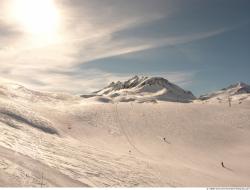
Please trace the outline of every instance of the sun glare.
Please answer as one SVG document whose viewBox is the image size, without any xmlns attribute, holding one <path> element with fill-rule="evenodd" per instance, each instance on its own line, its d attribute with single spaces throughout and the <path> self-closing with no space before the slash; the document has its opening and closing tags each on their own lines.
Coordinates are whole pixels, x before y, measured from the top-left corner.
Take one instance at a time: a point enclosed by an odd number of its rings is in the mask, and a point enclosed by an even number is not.
<svg viewBox="0 0 250 190">
<path fill-rule="evenodd" d="M 57 29 L 59 24 L 59 16 L 58 11 L 53 0 L 13 0 L 12 9 L 12 15 L 21 27 L 23 27 L 26 32 L 29 33 L 36 35 L 51 35 L 56 32 Z"/>
</svg>

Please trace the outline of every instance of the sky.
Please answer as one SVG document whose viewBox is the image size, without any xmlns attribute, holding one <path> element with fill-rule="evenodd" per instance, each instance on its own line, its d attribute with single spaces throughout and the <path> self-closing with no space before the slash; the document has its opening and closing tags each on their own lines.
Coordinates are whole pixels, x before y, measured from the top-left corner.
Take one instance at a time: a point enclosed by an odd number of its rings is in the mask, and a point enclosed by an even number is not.
<svg viewBox="0 0 250 190">
<path fill-rule="evenodd" d="M 104 87 L 111 82 L 119 80 L 124 81 L 136 75 L 163 77 L 187 90 L 191 90 L 196 96 L 220 89 L 234 83 L 241 82 L 250 83 L 250 0 L 127 0 L 0 0 L 0 83 L 8 82 L 21 84 L 34 89 L 46 91 L 61 91 L 76 94 L 88 93 Z"/>
</svg>

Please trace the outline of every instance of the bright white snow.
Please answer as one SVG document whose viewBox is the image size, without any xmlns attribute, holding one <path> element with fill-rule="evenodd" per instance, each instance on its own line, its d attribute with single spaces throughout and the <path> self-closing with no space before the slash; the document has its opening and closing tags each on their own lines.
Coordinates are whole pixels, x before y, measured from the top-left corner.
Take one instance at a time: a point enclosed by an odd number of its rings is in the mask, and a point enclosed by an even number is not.
<svg viewBox="0 0 250 190">
<path fill-rule="evenodd" d="M 88 96 L 92 99 L 98 99 L 102 98 L 103 101 L 108 102 L 114 101 L 115 102 L 130 102 L 132 101 L 141 103 L 146 102 L 156 102 L 157 100 L 161 101 L 184 102 L 189 102 L 197 98 L 189 91 L 185 91 L 176 85 L 163 78 L 159 77 L 140 77 L 136 76 L 124 82 L 119 81 L 115 83 L 113 82 L 109 85 L 101 90 L 94 92 L 92 96 Z M 84 94 L 82 97 L 88 98 Z"/>
<path fill-rule="evenodd" d="M 250 100 L 250 86 L 244 83 L 240 82 L 241 83 L 234 84 L 229 86 L 229 87 L 221 89 L 221 90 L 214 92 L 210 94 L 204 95 L 199 98 L 200 100 L 204 100 L 207 102 L 225 102 L 233 100 L 234 101 L 238 101 L 238 103 L 242 103 L 243 100 L 248 99 Z"/>
<path fill-rule="evenodd" d="M 2 84 L 0 88 L 0 186 L 96 186 L 100 187 L 109 186 L 236 186 L 250 186 L 250 166 L 249 162 L 250 154 L 250 102 L 247 98 L 240 101 L 233 99 L 230 108 L 227 101 L 208 103 L 204 101 L 197 100 L 190 102 L 194 98 L 191 93 L 185 91 L 161 78 L 142 78 L 136 77 L 125 83 L 115 83 L 91 96 L 80 97 L 66 94 L 46 93 L 30 90 L 18 85 Z M 126 94 L 137 101 L 122 102 L 113 98 L 126 98 Z M 191 103 L 181 103 L 174 100 L 174 94 L 178 94 L 178 100 L 187 100 Z M 143 101 L 143 98 L 150 100 L 147 96 L 156 101 Z M 226 168 L 221 167 L 222 160 Z M 240 95 L 248 96 L 247 92 Z M 159 96 L 154 94 L 159 92 Z"/>
</svg>

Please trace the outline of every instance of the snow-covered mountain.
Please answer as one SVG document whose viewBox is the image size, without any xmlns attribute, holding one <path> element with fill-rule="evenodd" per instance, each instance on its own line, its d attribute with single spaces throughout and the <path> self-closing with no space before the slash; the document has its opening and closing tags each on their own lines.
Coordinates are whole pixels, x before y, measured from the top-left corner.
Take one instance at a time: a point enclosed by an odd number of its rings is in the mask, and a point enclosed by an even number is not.
<svg viewBox="0 0 250 190">
<path fill-rule="evenodd" d="M 134 76 L 134 77 L 124 82 L 119 82 L 121 81 L 111 83 L 106 87 L 100 90 L 93 93 L 93 96 L 105 98 L 108 100 L 118 102 L 127 102 L 134 101 L 138 102 L 159 101 L 185 102 L 189 102 L 197 98 L 189 91 L 186 91 L 176 85 L 161 77 L 142 77 Z M 82 96 L 85 97 L 87 96 Z"/>
<path fill-rule="evenodd" d="M 97 92 L 89 98 L 83 98 L 77 95 L 58 93 L 41 92 L 29 89 L 20 85 L 12 84 L 0 85 L 0 186 L 15 187 L 71 187 L 75 186 L 82 187 L 104 187 L 108 186 L 117 187 L 147 187 L 228 186 L 250 186 L 250 168 L 249 162 L 250 152 L 250 126 L 250 101 L 246 100 L 243 104 L 232 105 L 232 110 L 220 103 L 212 104 L 201 104 L 198 100 L 187 104 L 165 101 L 160 101 L 156 104 L 149 103 L 139 104 L 137 102 L 101 103 L 108 100 L 114 102 L 113 98 L 107 96 L 119 93 L 115 98 L 126 97 L 126 90 L 129 96 L 139 100 L 143 100 L 143 93 L 149 94 L 150 99 L 158 96 L 151 96 L 165 88 L 167 92 L 163 96 L 169 97 L 179 95 L 186 97 L 186 92 L 162 78 L 143 78 L 135 77 L 123 83 L 113 83 L 104 89 Z M 225 168 L 220 164 L 223 160 Z"/>
<path fill-rule="evenodd" d="M 205 95 L 200 96 L 199 100 L 214 101 L 221 101 L 219 102 L 228 101 L 228 99 L 229 99 L 233 101 L 240 101 L 246 99 L 250 97 L 250 85 L 246 84 L 242 82 L 238 82 L 240 83 L 233 84 L 227 87 L 215 92 Z"/>
</svg>

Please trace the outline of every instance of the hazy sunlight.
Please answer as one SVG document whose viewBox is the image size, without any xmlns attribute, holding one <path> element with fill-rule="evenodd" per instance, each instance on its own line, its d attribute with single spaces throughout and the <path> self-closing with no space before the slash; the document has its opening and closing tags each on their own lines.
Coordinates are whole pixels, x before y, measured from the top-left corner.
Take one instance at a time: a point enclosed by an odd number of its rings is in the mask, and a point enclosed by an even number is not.
<svg viewBox="0 0 250 190">
<path fill-rule="evenodd" d="M 13 4 L 11 6 L 11 15 L 18 23 L 22 27 L 24 27 L 24 30 L 28 33 L 30 33 L 36 35 L 53 35 L 56 31 L 59 24 L 59 16 L 58 11 L 53 0 L 13 0 Z"/>
</svg>

